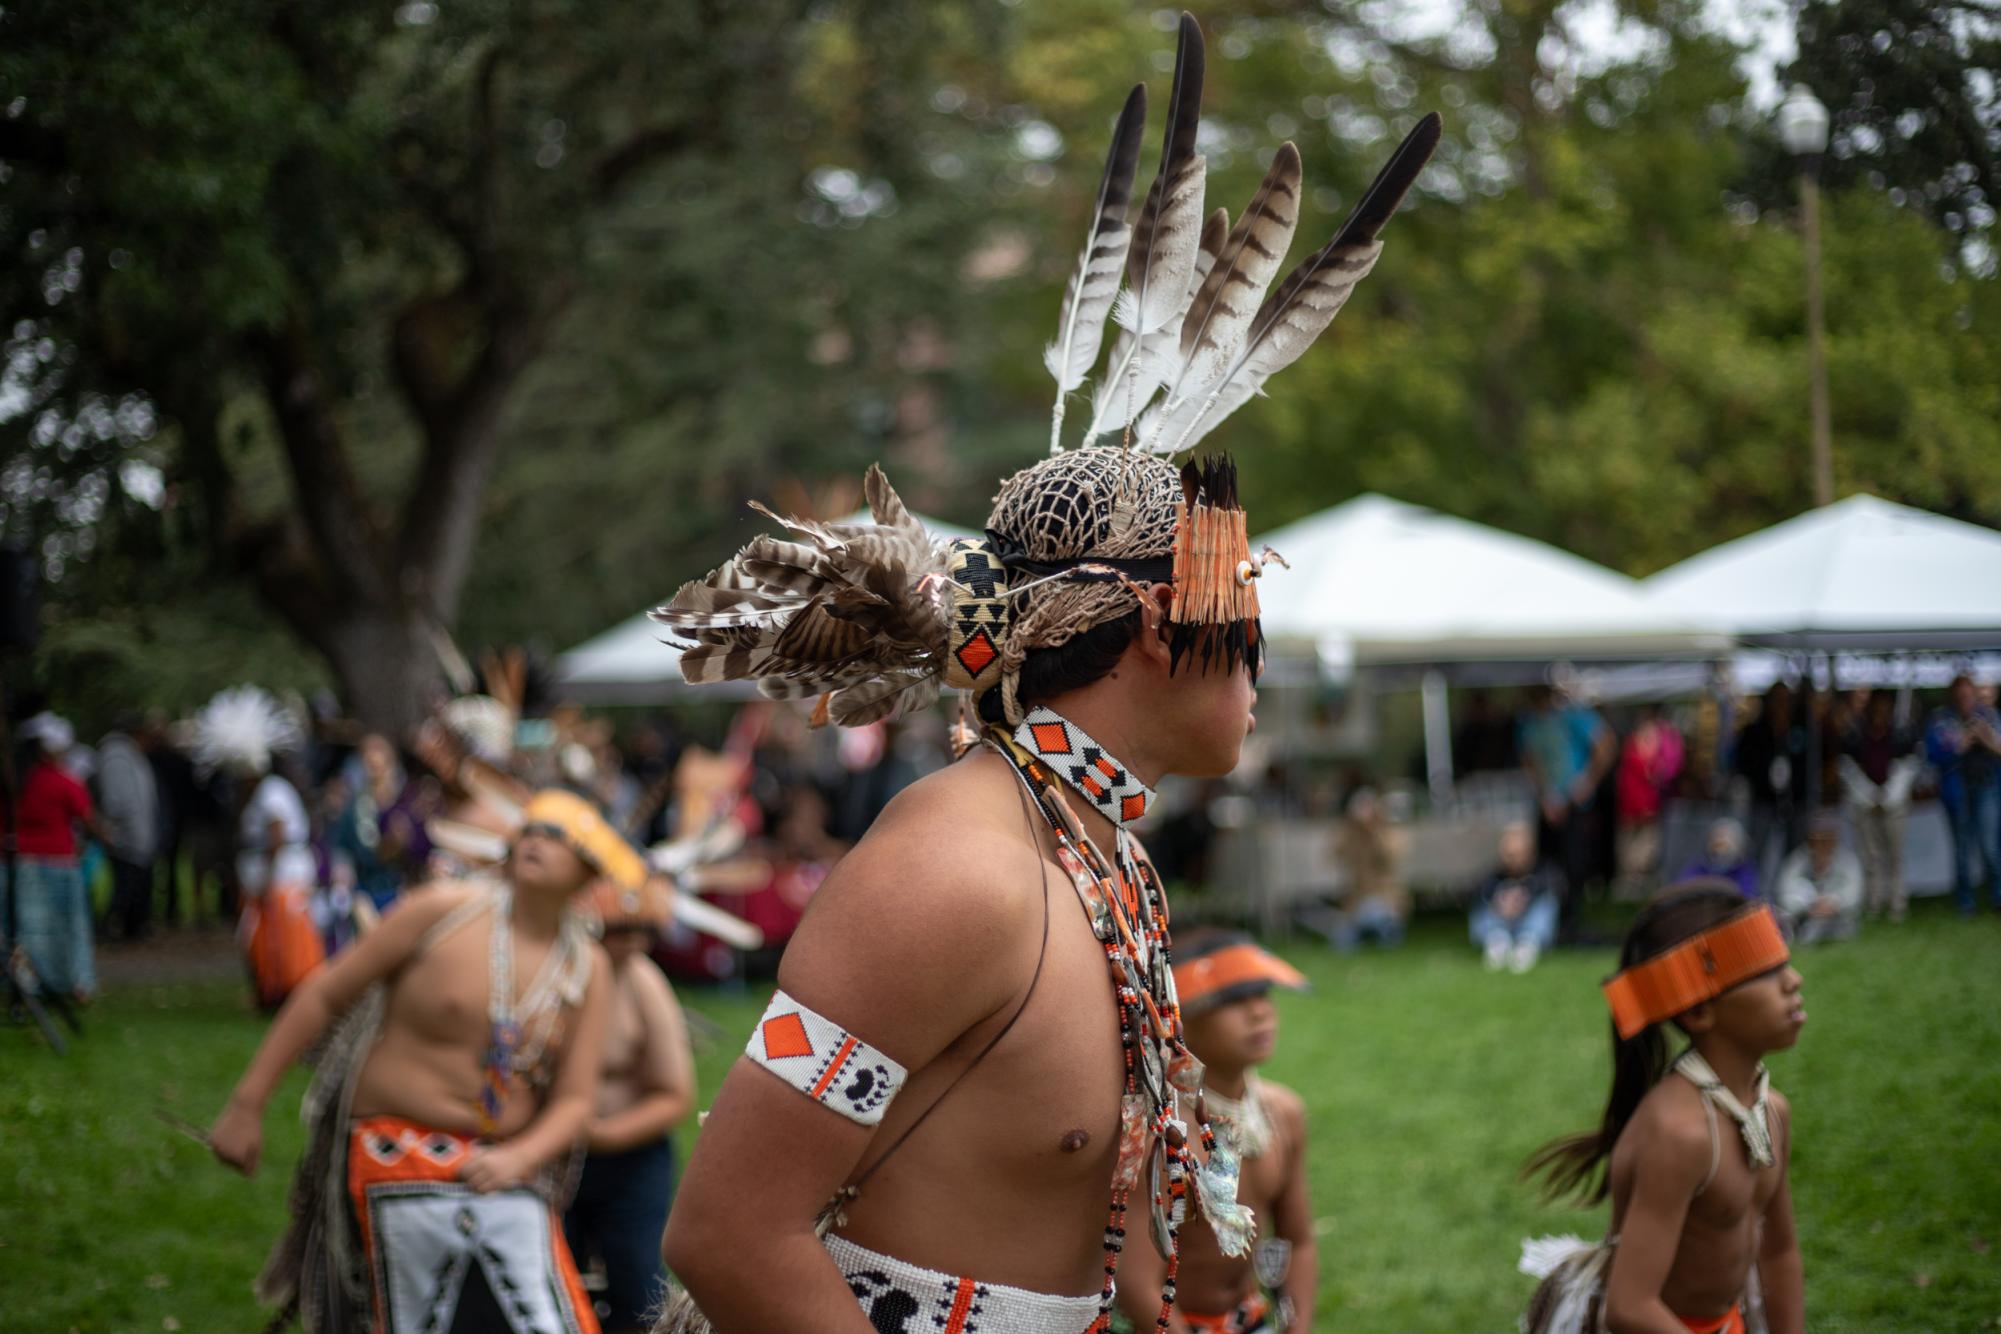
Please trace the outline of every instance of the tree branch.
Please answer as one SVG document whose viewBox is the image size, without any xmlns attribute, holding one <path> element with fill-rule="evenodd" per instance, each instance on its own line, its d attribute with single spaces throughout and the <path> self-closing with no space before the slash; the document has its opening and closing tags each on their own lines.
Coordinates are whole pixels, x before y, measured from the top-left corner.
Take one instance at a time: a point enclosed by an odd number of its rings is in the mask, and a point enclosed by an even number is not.
<svg viewBox="0 0 2001 1334">
<path fill-rule="evenodd" d="M 685 150 L 694 139 L 685 126 L 655 127 L 636 132 L 624 142 L 605 154 L 591 172 L 595 190 L 600 199 L 614 194 L 636 173 L 656 161 Z"/>
<path fill-rule="evenodd" d="M 441 624 L 452 625 L 469 567 L 487 482 L 500 442 L 499 422 L 508 396 L 524 370 L 541 351 L 554 324 L 572 295 L 573 285 L 563 281 L 538 309 L 514 302 L 490 313 L 488 340 L 437 416 L 437 429 L 427 433 L 423 457 L 404 504 L 395 551 L 395 573 L 402 591 L 428 609 Z"/>
<path fill-rule="evenodd" d="M 259 350 L 264 367 L 266 395 L 278 423 L 280 437 L 306 533 L 334 591 L 345 598 L 383 602 L 392 592 L 377 554 L 376 536 L 347 458 L 325 382 L 313 360 L 303 329 L 295 321 L 286 329 L 263 340 Z"/>
</svg>

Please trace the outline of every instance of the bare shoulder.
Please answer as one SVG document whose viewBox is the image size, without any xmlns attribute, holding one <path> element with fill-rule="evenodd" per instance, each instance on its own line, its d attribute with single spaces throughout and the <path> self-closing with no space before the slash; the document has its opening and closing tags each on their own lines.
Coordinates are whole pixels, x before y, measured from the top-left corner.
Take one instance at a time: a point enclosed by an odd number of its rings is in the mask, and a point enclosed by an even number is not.
<svg viewBox="0 0 2001 1334">
<path fill-rule="evenodd" d="M 993 931 L 1009 934 L 1041 906 L 1041 864 L 1037 834 L 1012 774 L 998 758 L 981 752 L 920 781 L 897 795 L 855 847 L 838 863 L 816 895 L 800 934 L 866 926 L 867 934 L 891 939 L 915 932 L 947 931 L 956 938 Z"/>
<path fill-rule="evenodd" d="M 413 918 L 434 922 L 474 899 L 490 891 L 490 886 L 482 882 L 457 879 L 432 880 L 408 889 L 397 896 L 393 912 L 384 921 L 392 921 L 404 914 L 412 914 Z"/>
<path fill-rule="evenodd" d="M 370 936 L 380 938 L 390 947 L 405 951 L 416 949 L 432 929 L 458 909 L 489 892 L 489 887 L 481 883 L 461 880 L 437 880 L 404 891 Z"/>
<path fill-rule="evenodd" d="M 821 885 L 780 966 L 779 982 L 785 991 L 815 1008 L 837 1000 L 856 1031 L 892 1033 L 905 1026 L 900 1011 L 937 1010 L 940 1025 L 967 1027 L 1000 1008 L 1023 980 L 1022 951 L 1033 951 L 1043 910 L 1045 864 L 1016 779 L 1004 761 L 983 751 L 912 785 L 897 796 Z"/>
<path fill-rule="evenodd" d="M 1306 1106 L 1302 1097 L 1290 1087 L 1273 1081 L 1260 1079 L 1259 1086 L 1267 1113 L 1282 1126 L 1303 1139 L 1306 1127 Z"/>
<path fill-rule="evenodd" d="M 1778 1089 L 1770 1089 L 1768 1093 L 1768 1109 L 1774 1123 L 1781 1132 L 1777 1137 L 1779 1148 L 1783 1159 L 1789 1159 L 1792 1140 L 1792 1114 L 1789 1100 Z"/>
<path fill-rule="evenodd" d="M 1711 1152 L 1711 1128 L 1699 1093 L 1684 1079 L 1672 1076 L 1664 1078 L 1644 1096 L 1621 1136 L 1622 1143 L 1630 1142 L 1636 1166 L 1645 1171 L 1688 1177 L 1698 1182 L 1708 1175 Z"/>
<path fill-rule="evenodd" d="M 667 1004 L 672 1000 L 672 987 L 659 967 L 649 956 L 642 954 L 629 960 L 622 973 L 612 973 L 613 978 L 622 980 L 631 993 L 643 1003 Z"/>
</svg>

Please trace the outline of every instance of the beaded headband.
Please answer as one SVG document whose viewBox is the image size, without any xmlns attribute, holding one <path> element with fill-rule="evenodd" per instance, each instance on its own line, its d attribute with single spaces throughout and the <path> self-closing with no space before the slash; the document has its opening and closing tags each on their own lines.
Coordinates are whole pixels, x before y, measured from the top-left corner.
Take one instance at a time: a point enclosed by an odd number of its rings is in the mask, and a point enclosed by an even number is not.
<svg viewBox="0 0 2001 1334">
<path fill-rule="evenodd" d="M 1620 1039 L 1630 1039 L 1651 1025 L 1667 1020 L 1719 995 L 1742 982 L 1785 964 L 1791 956 L 1783 935 L 1768 906 L 1761 905 L 1694 936 L 1663 953 L 1622 971 L 1602 984 Z"/>
</svg>

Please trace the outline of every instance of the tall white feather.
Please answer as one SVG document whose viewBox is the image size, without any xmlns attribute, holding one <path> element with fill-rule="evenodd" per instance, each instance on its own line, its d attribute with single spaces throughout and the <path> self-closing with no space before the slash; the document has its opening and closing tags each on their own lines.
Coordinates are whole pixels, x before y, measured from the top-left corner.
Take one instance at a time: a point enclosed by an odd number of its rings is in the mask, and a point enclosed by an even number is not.
<svg viewBox="0 0 2001 1334">
<path fill-rule="evenodd" d="M 1100 352 L 1106 315 L 1117 296 L 1133 233 L 1126 217 L 1145 119 L 1146 99 L 1144 84 L 1133 87 L 1119 118 L 1092 215 L 1092 225 L 1065 294 L 1057 339 L 1045 349 L 1044 364 L 1058 384 L 1052 415 L 1051 454 L 1059 452 L 1068 394 L 1082 385 Z"/>
<path fill-rule="evenodd" d="M 1357 286 L 1373 268 L 1382 250 L 1381 241 L 1352 245 L 1331 244 L 1298 267 L 1260 308 L 1252 323 L 1249 343 L 1217 381 L 1175 404 L 1161 404 L 1143 418 L 1139 433 L 1144 449 L 1172 456 L 1194 446 L 1206 433 L 1260 391 L 1270 376 L 1290 365 L 1330 325 Z"/>
<path fill-rule="evenodd" d="M 1120 293 L 1113 307 L 1113 320 L 1122 328 L 1145 334 L 1171 324 L 1185 308 L 1200 242 L 1206 180 L 1206 158 L 1199 155 L 1192 157 L 1181 172 L 1169 182 L 1166 200 L 1161 206 L 1153 235 L 1149 269 L 1143 296 L 1140 287 L 1130 284 Z"/>
<path fill-rule="evenodd" d="M 1287 141 L 1275 154 L 1269 170 L 1225 241 L 1215 268 L 1198 290 L 1179 328 L 1179 337 L 1164 397 L 1170 413 L 1190 393 L 1198 394 L 1220 378 L 1243 349 L 1266 292 L 1292 242 L 1297 220 L 1302 165 L 1296 147 Z"/>
<path fill-rule="evenodd" d="M 1120 431 L 1140 414 L 1168 375 L 1176 357 L 1181 319 L 1213 268 L 1229 233 L 1228 211 L 1220 206 L 1211 214 L 1202 231 L 1190 284 L 1183 298 L 1181 316 L 1141 339 L 1128 330 L 1121 330 L 1110 355 L 1107 372 L 1093 390 L 1093 419 L 1085 435 L 1087 441 L 1103 434 Z"/>
</svg>

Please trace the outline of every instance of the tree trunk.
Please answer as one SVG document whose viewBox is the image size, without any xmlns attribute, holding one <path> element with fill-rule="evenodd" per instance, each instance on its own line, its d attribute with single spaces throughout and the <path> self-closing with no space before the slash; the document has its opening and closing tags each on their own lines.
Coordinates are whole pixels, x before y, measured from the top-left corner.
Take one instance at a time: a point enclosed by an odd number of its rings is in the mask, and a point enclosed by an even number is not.
<svg viewBox="0 0 2001 1334">
<path fill-rule="evenodd" d="M 364 725 L 402 742 L 430 713 L 442 690 L 441 672 L 435 642 L 420 613 L 413 609 L 360 608 L 338 624 L 322 628 L 318 637 L 337 676 L 340 693 L 351 715 Z"/>
</svg>

